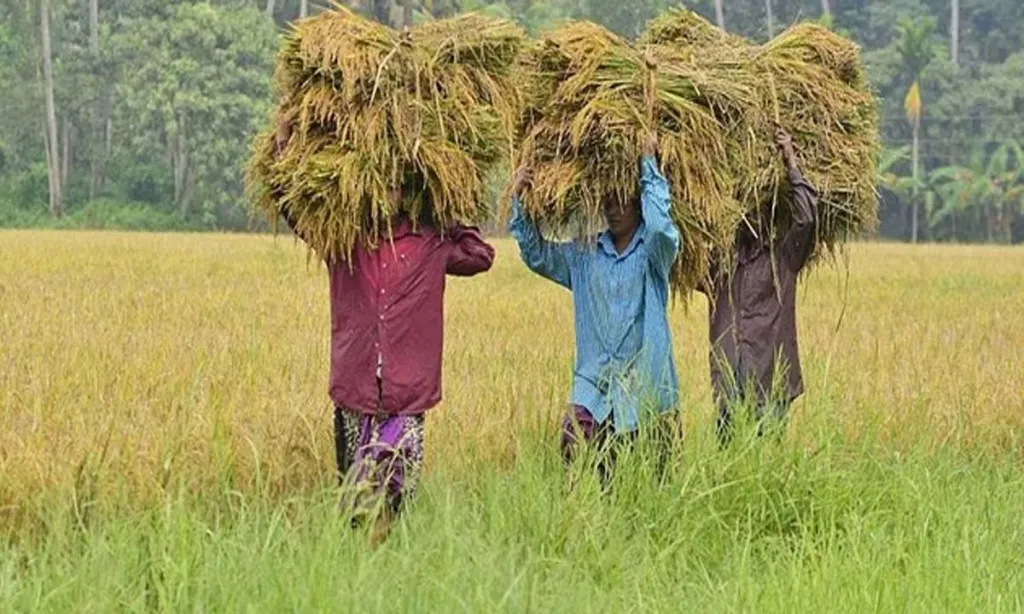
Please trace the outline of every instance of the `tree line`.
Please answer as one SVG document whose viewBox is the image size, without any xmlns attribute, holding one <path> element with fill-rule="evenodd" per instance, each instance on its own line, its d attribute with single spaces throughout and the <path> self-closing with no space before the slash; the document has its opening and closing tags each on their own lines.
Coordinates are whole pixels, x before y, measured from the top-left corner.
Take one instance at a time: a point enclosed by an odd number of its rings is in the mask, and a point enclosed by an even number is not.
<svg viewBox="0 0 1024 614">
<path fill-rule="evenodd" d="M 0 116 L 0 226 L 114 227 L 165 230 L 249 230 L 260 227 L 249 218 L 244 200 L 243 169 L 251 136 L 266 123 L 272 103 L 272 72 L 281 32 L 294 20 L 324 9 L 316 0 L 6 0 L 0 7 Z M 885 150 L 880 160 L 881 235 L 901 240 L 1023 242 L 1024 234 L 1024 5 L 1019 0 L 693 0 L 684 4 L 730 31 L 764 41 L 797 20 L 816 19 L 861 44 L 869 75 L 880 99 Z M 471 10 L 516 20 L 534 35 L 569 19 L 590 19 L 628 37 L 636 36 L 651 17 L 678 3 L 667 0 L 347 0 L 343 4 L 396 28 Z"/>
</svg>

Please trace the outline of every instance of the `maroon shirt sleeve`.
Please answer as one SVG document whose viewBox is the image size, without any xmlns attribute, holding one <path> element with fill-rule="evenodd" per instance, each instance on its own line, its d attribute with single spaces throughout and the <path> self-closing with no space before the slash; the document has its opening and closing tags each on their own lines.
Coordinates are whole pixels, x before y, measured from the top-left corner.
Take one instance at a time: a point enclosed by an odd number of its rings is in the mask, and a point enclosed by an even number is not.
<svg viewBox="0 0 1024 614">
<path fill-rule="evenodd" d="M 299 231 L 297 227 L 297 219 L 287 203 L 283 203 L 280 208 L 281 215 L 291 229 L 300 239 L 305 240 L 305 237 Z M 277 188 L 275 196 L 279 202 L 282 196 L 280 189 Z"/>
<path fill-rule="evenodd" d="M 298 229 L 297 218 L 287 202 L 282 202 L 284 195 L 284 190 L 279 186 L 272 187 L 272 196 L 275 201 L 282 203 L 280 207 L 280 214 L 293 232 L 302 240 L 306 242 L 306 238 Z M 275 141 L 274 160 L 280 160 L 291 134 L 291 127 L 286 121 L 280 121 L 278 127 L 277 137 Z"/>
<path fill-rule="evenodd" d="M 817 191 L 802 176 L 798 170 L 792 169 L 789 173 L 793 199 L 792 225 L 782 239 L 782 255 L 788 267 L 794 272 L 799 272 L 807 262 L 813 251 L 817 220 L 816 216 L 817 200 Z"/>
<path fill-rule="evenodd" d="M 493 264 L 495 253 L 494 248 L 483 240 L 479 229 L 472 227 L 457 226 L 449 232 L 449 241 L 451 245 L 446 264 L 446 273 L 455 276 L 472 276 L 489 270 Z"/>
</svg>

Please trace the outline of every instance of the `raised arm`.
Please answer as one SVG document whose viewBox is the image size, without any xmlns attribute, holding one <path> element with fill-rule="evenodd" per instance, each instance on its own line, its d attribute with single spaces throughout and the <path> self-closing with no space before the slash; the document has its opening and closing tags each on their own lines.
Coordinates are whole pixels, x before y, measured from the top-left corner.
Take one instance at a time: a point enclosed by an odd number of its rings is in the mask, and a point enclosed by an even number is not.
<svg viewBox="0 0 1024 614">
<path fill-rule="evenodd" d="M 449 232 L 449 239 L 452 245 L 447 259 L 446 270 L 447 274 L 457 276 L 472 276 L 489 270 L 494 263 L 495 250 L 491 245 L 485 242 L 478 228 L 457 225 Z"/>
<path fill-rule="evenodd" d="M 277 132 L 275 138 L 275 149 L 274 154 L 275 160 L 280 160 L 289 141 L 291 136 L 291 122 L 290 117 L 286 115 L 281 115 L 278 120 Z M 273 196 L 277 201 L 282 203 L 280 209 L 281 215 L 293 232 L 301 239 L 305 241 L 306 237 L 298 230 L 297 218 L 293 211 L 289 208 L 289 203 L 282 201 L 284 194 L 280 187 L 275 187 Z"/>
<path fill-rule="evenodd" d="M 653 266 L 667 277 L 680 249 L 681 237 L 678 229 L 672 220 L 670 211 L 671 199 L 668 183 L 658 167 L 655 151 L 657 146 L 656 136 L 652 134 L 648 139 L 641 165 L 641 205 L 645 231 L 644 240 L 647 246 Z"/>
<path fill-rule="evenodd" d="M 520 198 L 525 188 L 532 179 L 531 171 L 527 166 L 518 168 L 513 178 L 512 195 L 512 217 L 510 221 L 510 231 L 519 246 L 521 258 L 530 270 L 568 289 L 572 290 L 571 255 L 574 245 L 567 243 L 556 243 L 545 240 L 534 222 L 525 215 Z"/>
<path fill-rule="evenodd" d="M 817 222 L 817 190 L 804 179 L 797 163 L 791 137 L 781 129 L 776 137 L 787 167 L 793 201 L 792 224 L 783 237 L 780 252 L 787 266 L 794 272 L 799 272 L 806 264 L 813 252 Z"/>
<path fill-rule="evenodd" d="M 510 223 L 510 231 L 518 244 L 522 260 L 530 270 L 568 289 L 572 289 L 570 258 L 575 246 L 569 243 L 558 243 L 545 240 L 534 223 L 525 216 L 518 197 L 514 197 L 512 202 L 513 214 Z"/>
</svg>

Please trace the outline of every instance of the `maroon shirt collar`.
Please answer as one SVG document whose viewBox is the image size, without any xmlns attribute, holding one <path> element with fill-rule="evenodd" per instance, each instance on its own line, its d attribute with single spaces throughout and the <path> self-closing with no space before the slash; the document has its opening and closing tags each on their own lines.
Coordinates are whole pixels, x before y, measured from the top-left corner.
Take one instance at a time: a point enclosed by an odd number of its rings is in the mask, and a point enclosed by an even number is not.
<svg viewBox="0 0 1024 614">
<path fill-rule="evenodd" d="M 412 223 L 406 216 L 392 221 L 391 232 L 391 237 L 396 240 L 411 235 L 422 236 L 425 230 L 424 225 L 421 224 L 414 228 Z"/>
</svg>

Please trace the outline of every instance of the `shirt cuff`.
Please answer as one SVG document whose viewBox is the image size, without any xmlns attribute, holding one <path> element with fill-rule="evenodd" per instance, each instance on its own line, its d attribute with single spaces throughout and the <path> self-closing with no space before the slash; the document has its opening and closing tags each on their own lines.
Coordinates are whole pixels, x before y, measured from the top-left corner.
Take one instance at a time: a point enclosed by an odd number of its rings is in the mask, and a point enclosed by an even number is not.
<svg viewBox="0 0 1024 614">
<path fill-rule="evenodd" d="M 660 174 L 660 170 L 658 166 L 657 159 L 655 156 L 647 155 L 646 154 L 642 157 L 641 166 L 645 175 L 652 174 Z"/>
<path fill-rule="evenodd" d="M 518 197 L 512 197 L 512 207 L 511 216 L 509 220 L 509 225 L 510 229 L 522 228 L 527 222 L 522 210 L 521 202 Z"/>
</svg>

